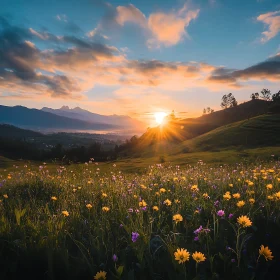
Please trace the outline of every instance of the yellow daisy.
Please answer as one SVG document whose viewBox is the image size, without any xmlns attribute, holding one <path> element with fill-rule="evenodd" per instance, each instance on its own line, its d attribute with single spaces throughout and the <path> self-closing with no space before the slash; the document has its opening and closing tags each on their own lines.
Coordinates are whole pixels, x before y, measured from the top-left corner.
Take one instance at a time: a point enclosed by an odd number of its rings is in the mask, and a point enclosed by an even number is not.
<svg viewBox="0 0 280 280">
<path fill-rule="evenodd" d="M 197 263 L 202 262 L 206 260 L 206 258 L 203 253 L 195 251 L 196 252 L 192 254 L 192 257 Z"/>
<path fill-rule="evenodd" d="M 174 252 L 175 260 L 177 260 L 179 264 L 183 263 L 189 260 L 190 254 L 186 249 L 182 248 L 181 249 L 177 249 L 177 250 L 178 251 Z"/>
<path fill-rule="evenodd" d="M 267 247 L 264 247 L 262 244 L 259 250 L 259 256 L 265 256 L 263 257 L 267 260 L 265 261 L 271 260 L 275 257 L 272 256 L 272 254 L 271 250 Z"/>
</svg>

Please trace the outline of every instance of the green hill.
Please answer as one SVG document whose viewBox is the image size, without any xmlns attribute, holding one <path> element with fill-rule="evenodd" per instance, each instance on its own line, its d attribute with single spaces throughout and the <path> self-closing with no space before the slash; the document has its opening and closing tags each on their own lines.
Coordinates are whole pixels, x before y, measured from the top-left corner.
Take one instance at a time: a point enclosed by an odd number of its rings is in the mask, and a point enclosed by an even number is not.
<svg viewBox="0 0 280 280">
<path fill-rule="evenodd" d="M 222 126 L 204 134 L 182 143 L 174 150 L 174 152 L 195 151 L 208 151 L 225 148 L 228 149 L 235 147 L 250 148 L 273 146 L 280 146 L 280 114 L 271 115 L 264 115 Z"/>
</svg>

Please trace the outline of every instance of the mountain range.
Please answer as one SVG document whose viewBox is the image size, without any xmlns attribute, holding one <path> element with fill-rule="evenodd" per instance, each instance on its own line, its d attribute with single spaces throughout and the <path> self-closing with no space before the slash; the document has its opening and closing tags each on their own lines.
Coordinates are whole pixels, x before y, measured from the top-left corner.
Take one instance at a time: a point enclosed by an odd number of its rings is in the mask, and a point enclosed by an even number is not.
<svg viewBox="0 0 280 280">
<path fill-rule="evenodd" d="M 71 110 L 67 105 L 59 109 L 53 109 L 44 107 L 40 110 L 36 109 L 31 109 L 21 106 L 16 106 L 12 107 L 0 105 L 0 123 L 4 123 L 14 125 L 19 127 L 42 131 L 42 132 L 46 131 L 50 132 L 55 131 L 89 131 L 100 132 L 100 131 L 109 133 L 112 132 L 129 134 L 140 133 L 145 130 L 145 124 L 128 116 L 117 116 L 119 115 L 106 116 L 92 113 L 77 107 Z"/>
<path fill-rule="evenodd" d="M 140 121 L 124 115 L 102 115 L 94 113 L 91 112 L 80 108 L 81 107 L 76 107 L 72 109 L 71 109 L 67 106 L 63 106 L 59 109 L 54 109 L 46 107 L 44 107 L 40 110 L 61 116 L 76 119 L 82 120 L 88 122 L 104 124 L 116 125 L 121 129 L 129 129 L 138 128 L 143 130 L 147 126 L 142 122 Z"/>
</svg>

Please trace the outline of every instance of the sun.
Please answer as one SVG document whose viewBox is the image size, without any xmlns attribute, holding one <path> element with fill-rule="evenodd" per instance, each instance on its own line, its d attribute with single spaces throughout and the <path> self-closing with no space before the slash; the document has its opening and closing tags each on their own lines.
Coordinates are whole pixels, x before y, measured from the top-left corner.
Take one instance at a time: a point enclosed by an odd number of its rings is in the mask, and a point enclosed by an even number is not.
<svg viewBox="0 0 280 280">
<path fill-rule="evenodd" d="M 155 120 L 157 124 L 161 125 L 163 123 L 164 119 L 167 115 L 165 112 L 157 112 L 155 113 L 154 114 Z"/>
</svg>

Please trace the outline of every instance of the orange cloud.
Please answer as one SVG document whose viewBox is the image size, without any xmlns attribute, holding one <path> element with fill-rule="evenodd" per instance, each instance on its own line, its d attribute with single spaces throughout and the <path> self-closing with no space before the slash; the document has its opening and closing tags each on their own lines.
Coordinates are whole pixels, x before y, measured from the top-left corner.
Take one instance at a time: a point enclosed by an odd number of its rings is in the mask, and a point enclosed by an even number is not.
<svg viewBox="0 0 280 280">
<path fill-rule="evenodd" d="M 257 20 L 262 22 L 267 26 L 268 30 L 263 32 L 262 31 L 263 36 L 260 41 L 264 43 L 275 37 L 280 31 L 280 11 L 274 11 L 276 12 L 271 12 L 259 15 L 257 18 Z"/>
<path fill-rule="evenodd" d="M 130 22 L 138 25 L 146 30 L 148 38 L 147 43 L 148 47 L 153 48 L 163 45 L 167 47 L 174 45 L 180 42 L 183 38 L 188 36 L 186 29 L 189 25 L 191 21 L 195 19 L 199 15 L 199 10 L 192 10 L 188 9 L 186 4 L 180 9 L 176 11 L 172 11 L 167 13 L 162 12 L 158 12 L 150 14 L 148 18 L 137 8 L 134 5 L 130 4 L 127 6 L 118 6 L 116 9 L 116 14 L 115 19 L 118 24 L 122 26 L 127 22 Z"/>
<path fill-rule="evenodd" d="M 162 44 L 168 47 L 176 44 L 182 40 L 182 38 L 186 37 L 187 35 L 186 29 L 190 23 L 193 19 L 197 18 L 198 14 L 199 14 L 199 10 L 187 10 L 186 4 L 182 9 L 176 12 L 164 13 L 160 12 L 151 14 L 148 20 L 148 26 L 151 31 L 153 35 L 153 38 L 149 39 L 147 43 L 150 48 L 158 44 Z"/>
</svg>

